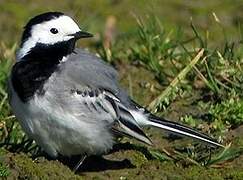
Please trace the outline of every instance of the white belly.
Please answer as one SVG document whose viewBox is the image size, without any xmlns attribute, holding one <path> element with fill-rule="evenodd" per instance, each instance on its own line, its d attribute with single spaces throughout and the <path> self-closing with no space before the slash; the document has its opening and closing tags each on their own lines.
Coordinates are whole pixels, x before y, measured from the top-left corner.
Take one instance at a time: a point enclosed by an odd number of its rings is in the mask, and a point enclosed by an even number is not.
<svg viewBox="0 0 243 180">
<path fill-rule="evenodd" d="M 46 98 L 36 96 L 26 104 L 22 103 L 22 102 L 15 93 L 12 93 L 12 97 L 10 101 L 13 111 L 20 123 L 23 129 L 30 138 L 35 140 L 37 144 L 41 146 L 51 157 L 56 157 L 58 153 L 67 156 L 73 155 L 84 154 L 85 153 L 89 155 L 96 154 L 102 154 L 106 152 L 111 149 L 114 143 L 113 136 L 108 128 L 101 123 L 94 123 L 95 121 L 89 121 L 86 116 L 84 112 L 71 113 L 66 111 L 65 108 L 56 103 L 56 104 L 50 101 L 50 97 L 47 96 Z"/>
</svg>

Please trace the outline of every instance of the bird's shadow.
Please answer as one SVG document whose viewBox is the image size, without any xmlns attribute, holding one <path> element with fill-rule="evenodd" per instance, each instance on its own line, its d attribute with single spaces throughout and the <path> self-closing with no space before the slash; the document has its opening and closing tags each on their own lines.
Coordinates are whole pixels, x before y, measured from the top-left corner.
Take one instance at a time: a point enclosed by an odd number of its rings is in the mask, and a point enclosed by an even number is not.
<svg viewBox="0 0 243 180">
<path fill-rule="evenodd" d="M 86 158 L 79 168 L 76 173 L 89 172 L 96 172 L 108 170 L 115 170 L 131 168 L 135 168 L 135 166 L 127 159 L 121 160 L 123 161 L 114 160 L 110 160 L 106 159 L 101 156 L 90 156 Z M 62 161 L 62 163 L 66 165 L 71 169 L 77 164 L 80 159 L 80 157 L 72 157 L 71 160 L 66 161 Z"/>
<path fill-rule="evenodd" d="M 129 160 L 124 157 L 124 160 L 118 161 L 120 160 L 114 160 L 106 159 L 101 156 L 88 156 L 84 161 L 79 168 L 76 173 L 89 172 L 96 172 L 108 170 L 117 170 L 122 169 L 135 168 L 136 166 L 132 164 Z M 109 154 L 123 150 L 133 150 L 138 151 L 142 153 L 149 159 L 151 158 L 149 154 L 147 153 L 147 149 L 140 146 L 138 146 L 128 143 L 120 143 L 116 145 L 115 145 L 112 150 L 107 154 Z M 63 164 L 67 166 L 71 169 L 73 169 L 77 163 L 78 163 L 82 156 L 76 156 L 68 157 L 62 156 L 60 155 L 57 159 Z M 31 158 L 36 158 L 42 156 L 49 160 L 54 160 L 44 152 L 41 152 L 41 153 Z"/>
</svg>

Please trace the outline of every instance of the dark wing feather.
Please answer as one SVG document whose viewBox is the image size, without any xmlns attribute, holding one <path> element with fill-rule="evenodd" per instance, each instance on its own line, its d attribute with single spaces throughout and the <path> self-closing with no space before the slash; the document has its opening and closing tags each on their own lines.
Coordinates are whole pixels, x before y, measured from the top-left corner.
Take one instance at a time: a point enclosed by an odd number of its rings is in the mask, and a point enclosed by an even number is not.
<svg viewBox="0 0 243 180">
<path fill-rule="evenodd" d="M 112 130 L 116 133 L 127 136 L 132 137 L 147 144 L 152 145 L 152 141 L 150 140 L 139 126 L 134 118 L 130 112 L 119 102 L 115 96 L 110 93 L 109 92 L 109 96 L 107 95 L 106 94 L 106 99 L 111 103 L 115 110 L 117 114 L 117 119 L 114 124 L 112 128 Z"/>
<path fill-rule="evenodd" d="M 68 78 L 76 84 L 80 85 L 80 87 L 75 87 L 81 90 L 83 86 L 89 87 L 91 89 L 97 89 L 103 93 L 105 100 L 111 104 L 113 108 L 117 115 L 117 117 L 114 122 L 115 122 L 112 128 L 113 132 L 133 137 L 143 142 L 148 144 L 152 144 L 150 140 L 141 129 L 138 124 L 130 113 L 125 107 L 131 107 L 133 103 L 131 101 L 129 97 L 122 88 L 119 87 L 118 80 L 118 74 L 116 70 L 112 67 L 107 64 L 96 56 L 86 51 L 79 49 L 75 49 L 75 53 L 73 53 L 63 65 L 62 74 Z"/>
</svg>

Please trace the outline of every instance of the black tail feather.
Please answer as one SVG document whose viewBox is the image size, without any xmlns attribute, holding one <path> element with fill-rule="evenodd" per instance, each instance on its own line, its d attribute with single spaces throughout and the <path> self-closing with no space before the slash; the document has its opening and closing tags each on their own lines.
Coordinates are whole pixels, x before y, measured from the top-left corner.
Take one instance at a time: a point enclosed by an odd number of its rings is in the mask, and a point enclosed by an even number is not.
<svg viewBox="0 0 243 180">
<path fill-rule="evenodd" d="M 204 134 L 193 129 L 175 122 L 172 122 L 156 116 L 150 114 L 149 119 L 151 121 L 150 125 L 172 132 L 177 134 L 186 136 L 191 137 L 216 146 L 224 147 L 224 146 L 217 142 L 217 140 L 208 136 L 209 135 Z"/>
</svg>

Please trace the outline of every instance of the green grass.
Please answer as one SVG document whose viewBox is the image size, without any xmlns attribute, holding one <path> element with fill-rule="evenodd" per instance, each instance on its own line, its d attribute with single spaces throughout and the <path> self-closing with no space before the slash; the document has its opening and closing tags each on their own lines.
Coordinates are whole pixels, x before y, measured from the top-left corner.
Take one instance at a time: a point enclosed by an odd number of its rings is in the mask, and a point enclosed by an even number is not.
<svg viewBox="0 0 243 180">
<path fill-rule="evenodd" d="M 159 112 L 165 110 L 173 100 L 179 97 L 179 91 L 182 89 L 184 96 L 191 93 L 186 91 L 201 91 L 201 99 L 197 103 L 192 102 L 200 107 L 202 112 L 209 112 L 201 116 L 201 121 L 189 116 L 182 117 L 182 121 L 193 126 L 209 133 L 218 134 L 220 141 L 226 138 L 221 132 L 229 131 L 243 124 L 242 109 L 242 79 L 243 75 L 242 66 L 242 62 L 243 55 L 241 51 L 241 36 L 236 42 L 228 41 L 226 37 L 224 44 L 216 44 L 210 45 L 209 40 L 207 35 L 208 31 L 204 32 L 199 32 L 192 21 L 191 26 L 192 36 L 186 36 L 181 29 L 175 31 L 171 30 L 166 30 L 161 24 L 157 17 L 148 17 L 145 22 L 138 18 L 137 19 L 138 24 L 137 37 L 131 46 L 129 51 L 127 51 L 129 60 L 138 62 L 141 66 L 152 72 L 159 83 L 165 87 L 160 95 L 153 100 L 149 105 L 149 109 Z M 174 157 L 185 160 L 189 159 L 193 164 L 210 165 L 238 157 L 242 152 L 241 147 L 239 150 L 230 148 L 228 145 L 227 148 L 211 159 L 211 153 L 201 157 L 204 152 L 197 149 L 192 149 L 190 153 L 200 155 L 200 157 L 191 158 L 189 152 L 182 154 L 175 151 L 176 155 Z M 169 160 L 162 154 L 155 152 L 155 158 L 165 160 Z M 207 115 L 211 119 L 204 119 Z M 219 23 L 217 19 L 215 23 Z"/>
<path fill-rule="evenodd" d="M 8 177 L 10 174 L 10 170 L 6 167 L 7 166 L 0 163 L 0 176 L 1 178 Z"/>
</svg>

